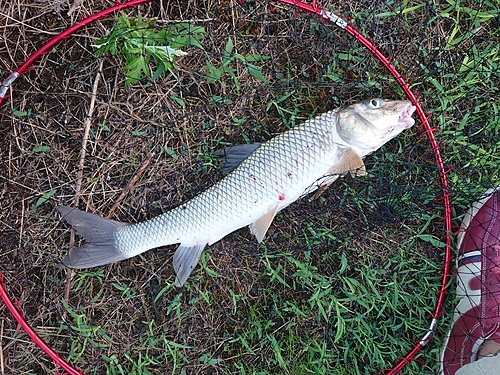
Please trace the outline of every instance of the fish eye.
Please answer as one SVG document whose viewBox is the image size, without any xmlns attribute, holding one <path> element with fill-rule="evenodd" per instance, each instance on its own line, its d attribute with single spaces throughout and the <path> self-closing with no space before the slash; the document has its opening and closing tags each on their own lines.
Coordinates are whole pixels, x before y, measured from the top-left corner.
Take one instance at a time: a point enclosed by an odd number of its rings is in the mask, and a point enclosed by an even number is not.
<svg viewBox="0 0 500 375">
<path fill-rule="evenodd" d="M 381 104 L 380 100 L 375 99 L 371 99 L 369 102 L 369 106 L 374 109 L 377 108 L 379 108 Z"/>
</svg>

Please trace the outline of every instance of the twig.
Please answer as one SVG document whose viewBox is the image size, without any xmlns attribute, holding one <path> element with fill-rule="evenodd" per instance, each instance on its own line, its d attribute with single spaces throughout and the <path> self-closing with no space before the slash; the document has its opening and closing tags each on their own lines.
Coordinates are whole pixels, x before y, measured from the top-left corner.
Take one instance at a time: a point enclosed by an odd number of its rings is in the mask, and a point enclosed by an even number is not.
<svg viewBox="0 0 500 375">
<path fill-rule="evenodd" d="M 150 153 L 145 161 L 132 178 L 124 189 L 123 191 L 117 200 L 111 208 L 108 213 L 107 218 L 111 218 L 114 213 L 118 207 L 133 187 L 140 176 L 148 166 L 150 163 L 154 155 L 154 153 Z"/>
<path fill-rule="evenodd" d="M 74 204 L 77 208 L 81 194 L 81 188 L 83 176 L 83 171 L 85 162 L 87 142 L 89 137 L 91 122 L 96 100 L 98 87 L 103 67 L 103 61 L 102 58 L 94 81 L 91 99 L 87 116 L 85 120 L 85 128 L 79 160 L 79 164 L 75 188 L 75 200 Z M 66 279 L 66 283 L 64 297 L 66 301 L 69 301 L 70 288 L 72 273 L 71 269 L 68 269 Z M 75 240 L 75 230 L 71 228 L 70 241 L 70 251 L 74 250 Z"/>
<path fill-rule="evenodd" d="M 73 4 L 72 5 L 68 11 L 68 13 L 67 11 L 68 16 L 72 16 L 70 15 L 82 4 L 83 0 L 74 0 Z"/>
</svg>

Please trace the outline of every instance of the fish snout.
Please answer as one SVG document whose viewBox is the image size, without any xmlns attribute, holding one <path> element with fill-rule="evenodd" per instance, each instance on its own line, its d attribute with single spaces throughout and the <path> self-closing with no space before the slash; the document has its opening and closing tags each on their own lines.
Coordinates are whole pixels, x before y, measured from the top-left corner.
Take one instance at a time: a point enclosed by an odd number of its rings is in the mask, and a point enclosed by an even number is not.
<svg viewBox="0 0 500 375">
<path fill-rule="evenodd" d="M 399 116 L 398 121 L 399 123 L 403 123 L 405 126 L 405 128 L 408 128 L 414 125 L 415 121 L 412 117 L 412 116 L 416 109 L 416 107 L 410 103 L 402 112 Z"/>
</svg>

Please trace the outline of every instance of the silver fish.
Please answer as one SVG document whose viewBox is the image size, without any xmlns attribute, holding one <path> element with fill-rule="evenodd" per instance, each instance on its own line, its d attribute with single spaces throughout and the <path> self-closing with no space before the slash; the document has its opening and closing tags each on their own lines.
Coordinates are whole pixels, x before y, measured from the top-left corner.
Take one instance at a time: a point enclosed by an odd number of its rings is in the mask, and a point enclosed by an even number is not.
<svg viewBox="0 0 500 375">
<path fill-rule="evenodd" d="M 354 176 L 366 174 L 362 158 L 376 150 L 404 130 L 414 125 L 412 115 L 416 108 L 408 101 L 397 101 L 378 99 L 370 99 L 353 105 L 335 109 L 311 119 L 263 144 L 236 146 L 223 151 L 228 159 L 224 169 L 231 172 L 219 182 L 191 200 L 161 215 L 137 224 L 126 224 L 72 208 L 62 206 L 57 208 L 69 224 L 88 242 L 71 252 L 62 261 L 63 265 L 72 268 L 86 268 L 98 266 L 133 257 L 150 249 L 172 244 L 181 243 L 173 256 L 173 266 L 176 273 L 176 286 L 182 286 L 198 262 L 202 251 L 206 245 L 215 243 L 233 231 L 248 225 L 258 241 L 262 241 L 273 219 L 278 212 L 301 197 L 318 189 L 323 190 L 339 177 L 349 173 Z"/>
</svg>

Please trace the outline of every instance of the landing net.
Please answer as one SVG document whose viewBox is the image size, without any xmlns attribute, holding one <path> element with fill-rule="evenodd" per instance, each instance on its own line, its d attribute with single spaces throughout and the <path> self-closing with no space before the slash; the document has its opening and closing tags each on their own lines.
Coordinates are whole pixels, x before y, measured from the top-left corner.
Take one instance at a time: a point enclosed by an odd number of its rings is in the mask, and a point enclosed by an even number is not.
<svg viewBox="0 0 500 375">
<path fill-rule="evenodd" d="M 303 3 L 289 0 L 276 2 L 130 2 L 110 8 L 106 1 L 86 1 L 68 14 L 67 6 L 55 0 L 5 6 L 4 41 L 0 49 L 3 72 L 0 146 L 2 190 L 0 209 L 2 254 L 0 264 L 9 296 L 20 301 L 20 310 L 41 339 L 82 373 L 127 373 L 147 370 L 151 373 L 260 373 L 430 374 L 439 372 L 439 354 L 450 325 L 455 299 L 453 254 L 460 221 L 472 202 L 487 189 L 499 184 L 498 46 L 499 42 L 498 8 L 488 1 L 409 4 L 361 2 Z M 74 205 L 76 195 L 79 208 L 127 222 L 143 221 L 187 201 L 222 178 L 214 151 L 229 145 L 263 141 L 321 112 L 370 97 L 409 99 L 419 106 L 417 124 L 365 159 L 367 176 L 340 179 L 317 199 L 297 201 L 278 216 L 261 246 L 243 228 L 208 248 L 184 289 L 175 289 L 171 258 L 175 247 L 150 251 L 141 256 L 109 266 L 75 272 L 67 289 L 66 271 L 53 268 L 68 251 L 69 228 L 57 219 L 56 204 Z M 3 351 L 2 366 L 9 371 L 53 372 L 52 359 L 32 350 L 33 343 L 20 338 L 14 320 L 6 313 L 1 325 Z M 112 14 L 131 24 L 120 33 L 138 57 L 149 58 L 150 77 L 134 80 L 137 70 L 124 70 L 124 57 L 107 53 L 96 56 L 96 45 L 117 23 Z M 146 47 L 159 40 L 188 54 L 176 58 L 171 72 L 152 79 L 159 66 Z M 163 29 L 186 36 L 175 43 L 159 31 Z"/>
</svg>

